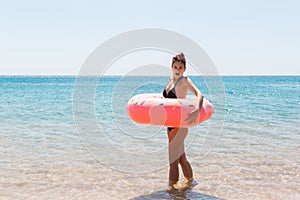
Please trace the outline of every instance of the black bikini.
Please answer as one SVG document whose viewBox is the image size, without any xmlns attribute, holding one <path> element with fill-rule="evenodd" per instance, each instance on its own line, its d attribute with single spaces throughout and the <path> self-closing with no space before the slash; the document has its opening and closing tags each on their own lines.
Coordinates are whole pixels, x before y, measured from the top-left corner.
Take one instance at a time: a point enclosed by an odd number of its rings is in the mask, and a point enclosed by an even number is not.
<svg viewBox="0 0 300 200">
<path fill-rule="evenodd" d="M 179 78 L 172 89 L 170 90 L 169 91 L 167 94 L 166 89 L 164 89 L 163 94 L 164 97 L 167 98 L 177 98 L 176 94 L 176 90 L 175 89 L 177 84 L 182 77 L 183 79 L 183 76 Z M 175 128 L 173 127 L 167 127 L 167 128 L 169 132 Z"/>
<path fill-rule="evenodd" d="M 167 94 L 166 89 L 163 91 L 163 96 L 166 98 L 177 98 L 175 88 L 175 86 L 170 90 L 169 91 Z"/>
</svg>

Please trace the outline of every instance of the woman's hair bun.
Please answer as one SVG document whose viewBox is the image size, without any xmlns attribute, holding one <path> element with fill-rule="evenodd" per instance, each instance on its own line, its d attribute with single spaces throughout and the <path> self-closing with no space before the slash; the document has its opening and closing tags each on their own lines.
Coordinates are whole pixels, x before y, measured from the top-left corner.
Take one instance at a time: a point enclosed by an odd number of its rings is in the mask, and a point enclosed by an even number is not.
<svg viewBox="0 0 300 200">
<path fill-rule="evenodd" d="M 185 68 L 186 64 L 186 61 L 185 56 L 182 52 L 178 54 L 172 58 L 172 67 L 175 61 L 176 63 L 176 61 L 179 62 L 183 63 Z"/>
</svg>

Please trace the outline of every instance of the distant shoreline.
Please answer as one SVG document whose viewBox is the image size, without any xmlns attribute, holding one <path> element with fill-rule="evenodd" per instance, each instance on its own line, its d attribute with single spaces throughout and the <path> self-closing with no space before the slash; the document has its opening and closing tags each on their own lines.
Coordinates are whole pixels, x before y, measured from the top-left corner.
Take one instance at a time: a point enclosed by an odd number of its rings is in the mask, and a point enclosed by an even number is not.
<svg viewBox="0 0 300 200">
<path fill-rule="evenodd" d="M 86 75 L 82 76 L 74 75 L 48 75 L 44 74 L 46 75 L 0 75 L 0 78 L 5 77 L 45 77 L 68 77 L 72 78 L 81 77 L 121 77 L 125 76 L 130 77 L 171 77 L 169 76 L 148 75 L 101 75 Z M 205 76 L 199 75 L 186 75 L 189 77 L 199 77 L 197 76 L 206 77 L 296 77 L 300 76 L 300 74 L 295 74 L 297 75 L 292 74 L 280 75 L 282 74 L 277 74 L 271 75 L 273 74 L 267 75 L 262 74 L 260 75 L 248 75 L 242 74 L 244 75 L 203 75 Z"/>
</svg>

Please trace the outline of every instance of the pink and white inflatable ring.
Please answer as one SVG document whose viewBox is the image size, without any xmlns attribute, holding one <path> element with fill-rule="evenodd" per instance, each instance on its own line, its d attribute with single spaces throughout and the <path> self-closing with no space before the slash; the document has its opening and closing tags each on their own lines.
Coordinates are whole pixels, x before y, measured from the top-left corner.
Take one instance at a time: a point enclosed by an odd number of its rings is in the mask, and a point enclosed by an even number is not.
<svg viewBox="0 0 300 200">
<path fill-rule="evenodd" d="M 188 95 L 186 99 L 178 99 L 164 98 L 162 94 L 140 94 L 132 97 L 129 101 L 127 105 L 127 111 L 130 118 L 134 121 L 141 124 L 152 125 L 164 126 L 169 127 L 188 127 L 195 126 L 206 120 L 210 118 L 214 112 L 214 109 L 212 105 L 208 100 L 204 99 L 203 103 L 198 119 L 194 122 L 190 124 L 186 120 L 190 112 L 195 109 L 196 100 L 195 96 Z"/>
</svg>

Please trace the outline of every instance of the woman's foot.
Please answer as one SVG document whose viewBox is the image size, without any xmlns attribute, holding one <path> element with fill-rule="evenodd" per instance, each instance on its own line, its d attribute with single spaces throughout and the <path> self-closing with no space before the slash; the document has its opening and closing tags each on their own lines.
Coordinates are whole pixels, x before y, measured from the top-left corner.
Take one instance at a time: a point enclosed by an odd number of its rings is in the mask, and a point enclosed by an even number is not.
<svg viewBox="0 0 300 200">
<path fill-rule="evenodd" d="M 182 189 L 188 189 L 192 188 L 198 184 L 193 178 L 185 178 L 185 180 L 183 184 L 182 185 Z"/>
<path fill-rule="evenodd" d="M 177 184 L 177 181 L 169 181 L 169 186 L 168 191 L 178 190 L 179 188 Z"/>
<path fill-rule="evenodd" d="M 186 180 L 183 182 L 187 183 L 191 183 L 195 180 L 194 179 L 193 177 L 185 177 L 184 179 Z"/>
</svg>

